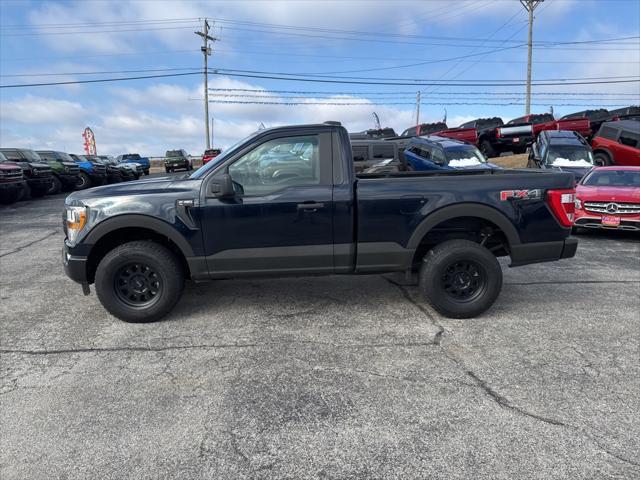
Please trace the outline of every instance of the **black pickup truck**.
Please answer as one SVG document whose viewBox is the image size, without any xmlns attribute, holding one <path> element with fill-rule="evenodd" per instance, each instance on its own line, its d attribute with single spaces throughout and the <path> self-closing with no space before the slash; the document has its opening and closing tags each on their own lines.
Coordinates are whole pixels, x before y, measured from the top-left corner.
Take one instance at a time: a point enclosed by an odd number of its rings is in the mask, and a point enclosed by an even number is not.
<svg viewBox="0 0 640 480">
<path fill-rule="evenodd" d="M 71 194 L 65 201 L 63 261 L 67 276 L 83 285 L 86 295 L 92 282 L 104 307 L 115 316 L 130 322 L 156 321 L 171 311 L 181 296 L 185 279 L 196 281 L 237 277 L 272 275 L 357 274 L 393 272 L 418 273 L 422 293 L 435 309 L 447 316 L 461 319 L 479 315 L 491 306 L 501 290 L 502 272 L 496 256 L 510 256 L 512 266 L 573 257 L 578 243 L 570 237 L 574 205 L 573 174 L 521 170 L 492 169 L 370 174 L 355 174 L 348 132 L 336 121 L 323 124 L 281 127 L 257 131 L 193 173 L 94 188 Z"/>
</svg>

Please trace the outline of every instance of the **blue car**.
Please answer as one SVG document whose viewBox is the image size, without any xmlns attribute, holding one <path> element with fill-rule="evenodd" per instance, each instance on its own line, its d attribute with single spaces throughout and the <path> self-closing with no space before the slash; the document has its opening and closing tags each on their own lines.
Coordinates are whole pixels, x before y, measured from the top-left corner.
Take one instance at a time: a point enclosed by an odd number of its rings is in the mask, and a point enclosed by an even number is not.
<svg viewBox="0 0 640 480">
<path fill-rule="evenodd" d="M 141 157 L 138 153 L 129 153 L 127 154 L 120 155 L 115 159 L 120 163 L 137 163 L 141 165 L 143 169 L 144 175 L 149 175 L 150 169 L 150 163 L 149 158 L 145 157 Z"/>
<path fill-rule="evenodd" d="M 499 169 L 499 166 L 488 162 L 482 153 L 472 144 L 448 138 L 436 136 L 414 137 L 404 152 L 406 163 L 406 170 L 413 171 L 422 171 L 468 169 Z"/>
<path fill-rule="evenodd" d="M 107 183 L 107 176 L 106 167 L 100 163 L 89 161 L 84 155 L 76 154 L 69 154 L 70 156 L 80 169 L 77 186 L 75 187 L 79 190 L 83 190 L 89 187 L 103 185 Z"/>
</svg>

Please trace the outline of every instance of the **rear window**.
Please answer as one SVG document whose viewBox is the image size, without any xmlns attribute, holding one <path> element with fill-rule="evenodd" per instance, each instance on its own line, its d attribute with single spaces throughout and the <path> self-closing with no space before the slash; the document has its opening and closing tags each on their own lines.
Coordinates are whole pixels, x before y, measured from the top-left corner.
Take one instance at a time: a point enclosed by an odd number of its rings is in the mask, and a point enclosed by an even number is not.
<svg viewBox="0 0 640 480">
<path fill-rule="evenodd" d="M 582 182 L 583 185 L 592 186 L 610 186 L 629 187 L 636 188 L 640 187 L 640 172 L 625 170 L 596 170 L 587 175 Z"/>
<path fill-rule="evenodd" d="M 205 150 L 204 155 L 206 156 L 213 155 L 217 155 L 221 153 L 221 150 L 219 149 L 208 149 L 210 150 Z"/>
<path fill-rule="evenodd" d="M 167 151 L 165 156 L 168 157 L 182 157 L 183 155 L 181 151 L 179 150 L 170 150 L 172 151 Z"/>
<path fill-rule="evenodd" d="M 537 115 L 531 118 L 533 124 L 537 124 L 542 123 L 553 121 L 554 119 L 553 115 L 549 114 L 540 114 L 542 115 Z"/>
</svg>

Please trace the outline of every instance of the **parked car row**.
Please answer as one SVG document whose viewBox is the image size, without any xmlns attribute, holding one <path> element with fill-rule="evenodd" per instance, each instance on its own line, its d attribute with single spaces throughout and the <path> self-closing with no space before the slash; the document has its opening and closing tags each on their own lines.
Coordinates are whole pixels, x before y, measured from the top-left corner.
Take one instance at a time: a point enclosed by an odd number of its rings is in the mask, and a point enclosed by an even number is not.
<svg viewBox="0 0 640 480">
<path fill-rule="evenodd" d="M 624 166 L 629 164 L 608 167 L 606 162 L 600 161 L 587 140 L 576 131 L 549 130 L 540 132 L 530 150 L 527 167 L 544 171 L 572 173 L 577 184 L 574 223 L 577 232 L 587 229 L 613 229 L 640 232 L 640 166 Z M 467 142 L 435 135 L 410 138 L 408 143 L 401 141 L 369 140 L 351 140 L 353 163 L 356 173 L 373 174 L 393 174 L 399 172 L 429 172 L 459 170 L 474 170 L 479 174 L 488 169 L 501 170 L 500 166 L 490 163 L 476 146 Z M 600 140 L 601 131 L 591 143 L 602 152 L 604 141 L 613 142 L 606 147 L 619 162 L 630 162 L 639 150 L 629 153 L 631 140 L 640 138 L 640 122 L 620 121 L 613 122 L 615 127 L 610 135 L 605 131 L 606 139 Z M 607 129 L 607 124 L 602 124 L 600 131 Z M 614 140 L 626 139 L 621 143 Z"/>
<path fill-rule="evenodd" d="M 525 115 L 505 123 L 500 117 L 480 118 L 465 123 L 456 128 L 449 128 L 445 122 L 426 123 L 410 127 L 398 136 L 392 128 L 384 128 L 349 134 L 352 140 L 377 139 L 400 142 L 402 148 L 406 148 L 412 137 L 434 135 L 465 141 L 476 145 L 486 157 L 491 158 L 506 152 L 523 153 L 527 150 L 543 131 L 558 130 L 578 131 L 587 140 L 592 141 L 604 125 L 612 126 L 612 122 L 621 122 L 627 123 L 640 120 L 640 106 L 631 106 L 611 111 L 604 109 L 587 110 L 566 115 L 557 120 L 551 113 Z M 600 157 L 601 162 L 614 163 L 613 155 L 602 153 Z"/>
<path fill-rule="evenodd" d="M 0 203 L 8 204 L 22 199 L 35 198 L 75 190 L 81 190 L 94 186 L 136 180 L 145 172 L 144 166 L 138 163 L 118 160 L 108 156 L 69 154 L 64 152 L 48 150 L 33 150 L 21 148 L 0 148 Z"/>
</svg>

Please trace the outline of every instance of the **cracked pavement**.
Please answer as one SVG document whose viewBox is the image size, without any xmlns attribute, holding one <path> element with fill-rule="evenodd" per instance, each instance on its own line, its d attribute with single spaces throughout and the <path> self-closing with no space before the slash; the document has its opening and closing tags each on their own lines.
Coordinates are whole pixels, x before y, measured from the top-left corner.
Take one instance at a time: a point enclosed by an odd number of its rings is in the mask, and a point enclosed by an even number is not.
<svg viewBox="0 0 640 480">
<path fill-rule="evenodd" d="M 451 320 L 442 317 L 421 301 L 417 288 L 393 276 L 331 277 L 231 280 L 187 286 L 184 297 L 171 316 L 161 323 L 144 325 L 124 324 L 105 313 L 94 294 L 84 298 L 79 287 L 64 276 L 60 260 L 62 195 L 0 208 L 0 477 L 4 479 L 85 478 L 247 478 L 616 479 L 640 478 L 640 238 L 628 235 L 593 233 L 582 236 L 576 259 L 504 270 L 505 282 L 501 296 L 488 314 L 474 320 Z"/>
</svg>

